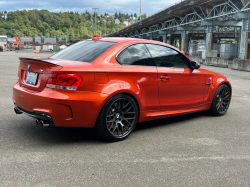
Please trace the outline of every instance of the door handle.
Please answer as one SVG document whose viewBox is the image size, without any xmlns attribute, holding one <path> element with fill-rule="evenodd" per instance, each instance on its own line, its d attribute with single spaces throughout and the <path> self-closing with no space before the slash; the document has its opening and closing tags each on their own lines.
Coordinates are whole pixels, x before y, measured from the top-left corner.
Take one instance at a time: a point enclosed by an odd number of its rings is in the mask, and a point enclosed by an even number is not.
<svg viewBox="0 0 250 187">
<path fill-rule="evenodd" d="M 171 79 L 171 77 L 167 76 L 161 76 L 160 79 L 162 81 L 166 81 Z"/>
</svg>

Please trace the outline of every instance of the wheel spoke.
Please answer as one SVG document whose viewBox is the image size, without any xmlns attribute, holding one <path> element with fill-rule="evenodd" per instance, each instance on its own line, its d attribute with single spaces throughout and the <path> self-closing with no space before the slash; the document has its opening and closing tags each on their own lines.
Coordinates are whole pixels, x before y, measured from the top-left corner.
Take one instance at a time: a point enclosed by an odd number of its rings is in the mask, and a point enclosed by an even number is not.
<svg viewBox="0 0 250 187">
<path fill-rule="evenodd" d="M 226 106 L 229 104 L 225 102 L 222 102 L 222 104 L 224 104 Z"/>
<path fill-rule="evenodd" d="M 107 121 L 107 123 L 114 122 L 114 119 Z"/>
<path fill-rule="evenodd" d="M 216 105 L 217 111 L 219 109 L 220 103 L 217 103 Z"/>
<path fill-rule="evenodd" d="M 125 118 L 124 116 L 124 119 L 128 120 L 135 119 L 135 117 L 127 117 Z"/>
<path fill-rule="evenodd" d="M 126 131 L 130 129 L 128 128 L 127 128 L 124 124 L 123 127 Z"/>
<path fill-rule="evenodd" d="M 111 125 L 110 124 L 108 128 L 110 131 L 111 127 L 112 129 L 113 127 L 115 123 L 116 122 L 112 122 Z"/>
<path fill-rule="evenodd" d="M 121 125 L 121 135 L 125 134 L 124 133 L 124 127 L 125 126 Z"/>
<path fill-rule="evenodd" d="M 130 103 L 129 101 L 124 107 L 123 105 L 123 109 L 125 109 Z"/>
<path fill-rule="evenodd" d="M 127 122 L 130 127 L 132 126 L 130 122 L 128 120 L 124 119 L 123 120 Z"/>
<path fill-rule="evenodd" d="M 125 114 L 135 114 L 135 112 L 128 112 Z"/>
<path fill-rule="evenodd" d="M 219 111 L 222 112 L 222 109 L 221 111 L 222 107 L 220 104 Z"/>
<path fill-rule="evenodd" d="M 115 122 L 114 124 L 113 127 L 114 125 L 112 132 L 113 134 L 114 132 L 117 128 L 117 124 Z"/>
<path fill-rule="evenodd" d="M 223 97 L 221 98 L 224 99 L 225 99 L 229 97 L 230 95 L 229 94 Z"/>
<path fill-rule="evenodd" d="M 225 94 L 224 92 L 224 95 L 228 95 L 229 93 L 229 92 L 228 90 Z"/>
<path fill-rule="evenodd" d="M 127 113 L 133 106 L 132 104 L 129 108 L 124 111 L 124 113 Z"/>
<path fill-rule="evenodd" d="M 106 117 L 111 117 L 115 115 L 115 113 L 111 114 L 110 114 Z"/>
</svg>

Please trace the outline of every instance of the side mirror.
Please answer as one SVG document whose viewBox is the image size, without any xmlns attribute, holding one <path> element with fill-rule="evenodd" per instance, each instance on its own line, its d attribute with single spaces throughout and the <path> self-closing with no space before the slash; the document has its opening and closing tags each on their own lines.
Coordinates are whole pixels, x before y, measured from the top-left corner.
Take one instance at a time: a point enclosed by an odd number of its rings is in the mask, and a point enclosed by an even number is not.
<svg viewBox="0 0 250 187">
<path fill-rule="evenodd" d="M 199 65 L 201 64 L 195 61 L 190 61 L 191 69 L 199 69 L 201 65 Z"/>
</svg>

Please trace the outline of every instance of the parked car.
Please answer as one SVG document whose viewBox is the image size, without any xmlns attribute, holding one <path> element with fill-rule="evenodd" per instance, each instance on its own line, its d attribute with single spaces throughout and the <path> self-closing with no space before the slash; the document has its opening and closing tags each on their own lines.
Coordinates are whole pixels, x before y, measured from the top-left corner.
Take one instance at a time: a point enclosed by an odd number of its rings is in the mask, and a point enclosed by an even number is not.
<svg viewBox="0 0 250 187">
<path fill-rule="evenodd" d="M 79 42 L 57 53 L 49 58 L 43 59 L 20 58 L 20 64 L 18 72 L 18 81 L 13 87 L 13 95 L 14 109 L 17 114 L 23 113 L 37 119 L 36 124 L 43 126 L 52 125 L 66 127 L 83 127 L 94 128 L 99 135 L 109 141 L 118 141 L 127 138 L 134 129 L 137 123 L 184 114 L 208 110 L 214 115 L 221 116 L 226 113 L 230 104 L 232 89 L 230 83 L 227 78 L 220 74 L 201 69 L 199 63 L 192 61 L 177 49 L 165 43 L 149 40 L 130 38 L 102 38 L 95 35 L 92 40 Z"/>
</svg>

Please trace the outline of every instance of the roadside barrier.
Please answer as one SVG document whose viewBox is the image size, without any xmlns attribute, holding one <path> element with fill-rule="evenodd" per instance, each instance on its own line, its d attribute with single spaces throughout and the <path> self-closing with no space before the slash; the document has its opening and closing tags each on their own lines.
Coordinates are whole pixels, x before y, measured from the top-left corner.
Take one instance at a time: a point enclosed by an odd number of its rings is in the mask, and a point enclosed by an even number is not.
<svg viewBox="0 0 250 187">
<path fill-rule="evenodd" d="M 200 56 L 189 56 L 189 58 L 193 61 L 195 61 L 201 64 L 204 63 L 202 61 L 202 57 Z"/>
<path fill-rule="evenodd" d="M 228 68 L 228 59 L 224 58 L 216 57 L 206 57 L 206 59 L 204 63 L 204 65 L 219 67 Z"/>
<path fill-rule="evenodd" d="M 231 68 L 231 69 L 235 70 L 246 71 L 250 72 L 250 59 L 244 59 L 246 60 L 239 59 L 235 59 L 233 60 L 233 64 Z"/>
</svg>

